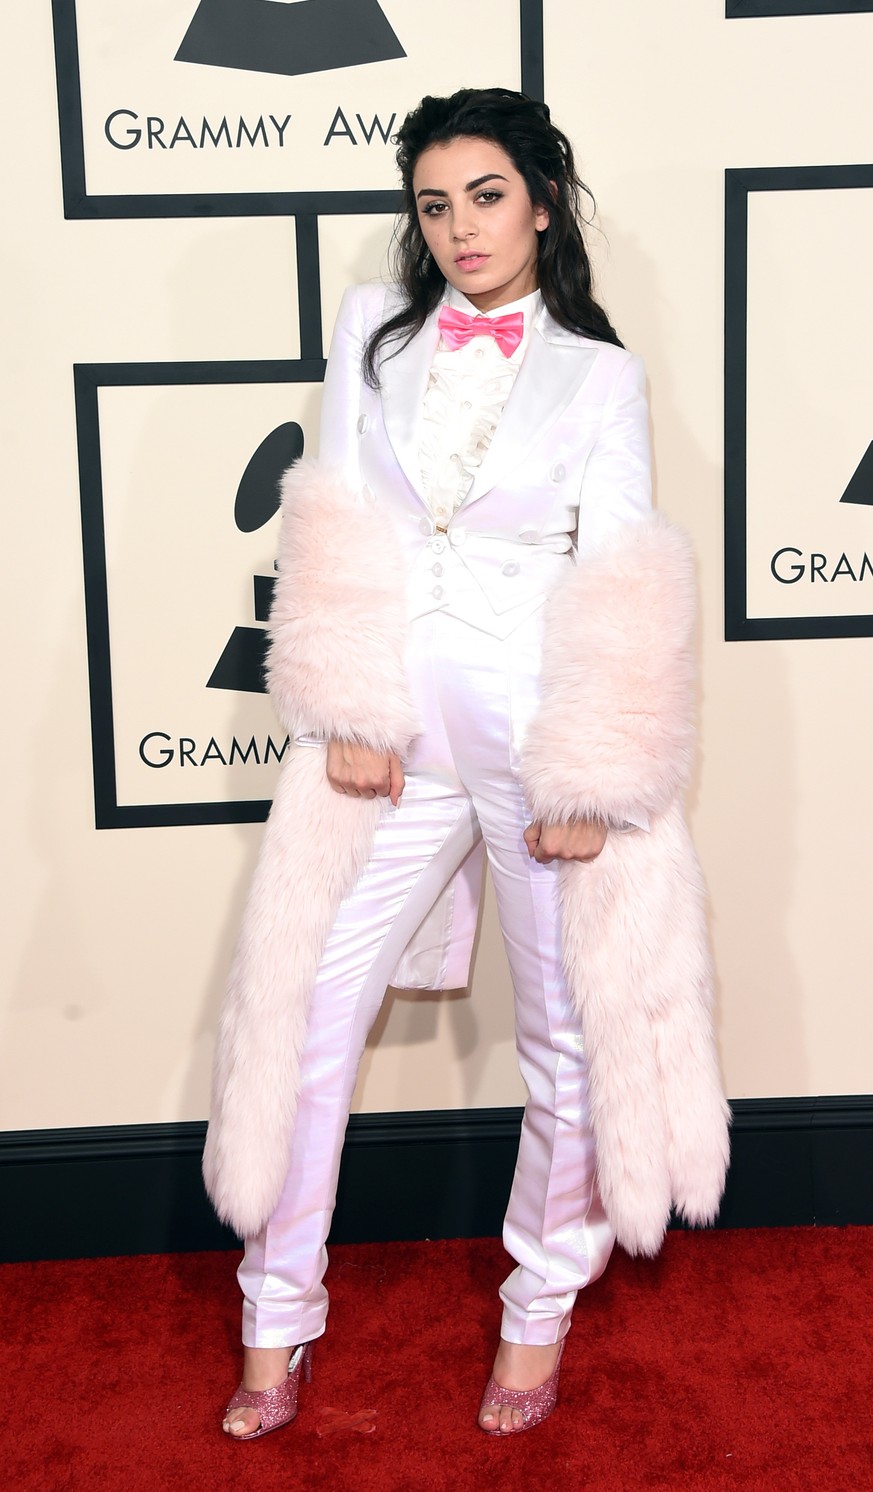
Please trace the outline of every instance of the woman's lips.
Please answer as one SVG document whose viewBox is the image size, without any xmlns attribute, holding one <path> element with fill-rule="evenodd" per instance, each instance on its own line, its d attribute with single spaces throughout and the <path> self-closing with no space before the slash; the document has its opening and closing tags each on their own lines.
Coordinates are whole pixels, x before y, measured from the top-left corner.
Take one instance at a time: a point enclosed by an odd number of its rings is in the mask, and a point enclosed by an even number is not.
<svg viewBox="0 0 873 1492">
<path fill-rule="evenodd" d="M 458 257 L 455 261 L 456 266 L 460 269 L 468 271 L 473 270 L 485 264 L 490 256 L 479 254 L 471 254 Z"/>
</svg>

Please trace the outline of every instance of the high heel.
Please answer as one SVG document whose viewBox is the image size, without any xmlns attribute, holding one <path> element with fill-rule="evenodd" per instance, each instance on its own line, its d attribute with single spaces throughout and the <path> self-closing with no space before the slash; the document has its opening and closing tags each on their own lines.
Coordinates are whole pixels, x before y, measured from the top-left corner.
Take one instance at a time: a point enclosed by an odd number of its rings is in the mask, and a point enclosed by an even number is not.
<svg viewBox="0 0 873 1492">
<path fill-rule="evenodd" d="M 500 1386 L 492 1375 L 487 1384 L 480 1404 L 479 1415 L 487 1404 L 497 1411 L 501 1405 L 520 1410 L 523 1416 L 523 1423 L 506 1430 L 487 1428 L 480 1423 L 479 1427 L 487 1434 L 501 1436 L 519 1433 L 540 1423 L 551 1413 L 556 1404 L 561 1361 L 566 1339 L 562 1339 L 554 1369 L 545 1383 L 529 1390 L 513 1390 Z"/>
<path fill-rule="evenodd" d="M 264 1390 L 247 1390 L 240 1386 L 227 1406 L 225 1415 L 240 1407 L 253 1408 L 260 1417 L 259 1428 L 242 1436 L 226 1431 L 230 1438 L 236 1440 L 248 1440 L 260 1437 L 293 1421 L 298 1411 L 298 1393 L 301 1370 L 307 1383 L 311 1381 L 313 1341 L 309 1341 L 297 1347 L 290 1359 L 287 1377 L 277 1386 Z"/>
</svg>

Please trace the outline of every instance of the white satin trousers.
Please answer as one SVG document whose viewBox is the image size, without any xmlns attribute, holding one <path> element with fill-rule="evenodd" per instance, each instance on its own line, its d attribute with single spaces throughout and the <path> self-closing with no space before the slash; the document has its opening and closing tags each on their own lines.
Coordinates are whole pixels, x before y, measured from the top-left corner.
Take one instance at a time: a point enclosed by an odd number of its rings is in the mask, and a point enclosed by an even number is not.
<svg viewBox="0 0 873 1492">
<path fill-rule="evenodd" d="M 484 839 L 514 991 L 518 1060 L 529 1093 L 502 1239 L 516 1266 L 501 1287 L 503 1339 L 546 1346 L 565 1336 L 577 1292 L 605 1269 L 615 1239 L 596 1190 L 594 1144 L 588 1117 L 586 1068 L 580 1024 L 568 998 L 561 965 L 557 861 L 543 866 L 530 858 L 522 836 L 528 821 L 518 774 L 519 746 L 537 702 L 542 611 L 537 611 L 503 641 L 441 611 L 433 612 L 411 623 L 407 656 L 410 681 L 425 725 L 405 761 L 405 787 L 396 810 L 387 800 L 369 863 L 339 911 L 322 958 L 313 993 L 290 1166 L 278 1206 L 262 1233 L 248 1240 L 238 1276 L 243 1292 L 243 1343 L 259 1347 L 295 1345 L 324 1333 L 328 1295 L 322 1282 L 342 1146 L 361 1055 L 399 958 L 437 896 L 480 838 Z"/>
</svg>

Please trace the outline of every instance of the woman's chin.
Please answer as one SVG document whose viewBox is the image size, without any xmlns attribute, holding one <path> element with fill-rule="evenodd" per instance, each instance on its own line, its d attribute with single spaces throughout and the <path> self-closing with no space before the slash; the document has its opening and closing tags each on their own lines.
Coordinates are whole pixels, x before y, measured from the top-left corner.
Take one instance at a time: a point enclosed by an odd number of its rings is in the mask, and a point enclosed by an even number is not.
<svg viewBox="0 0 873 1492">
<path fill-rule="evenodd" d="M 464 294 L 471 295 L 486 293 L 491 287 L 487 277 L 480 273 L 458 270 L 455 266 L 445 277 L 450 284 Z"/>
</svg>

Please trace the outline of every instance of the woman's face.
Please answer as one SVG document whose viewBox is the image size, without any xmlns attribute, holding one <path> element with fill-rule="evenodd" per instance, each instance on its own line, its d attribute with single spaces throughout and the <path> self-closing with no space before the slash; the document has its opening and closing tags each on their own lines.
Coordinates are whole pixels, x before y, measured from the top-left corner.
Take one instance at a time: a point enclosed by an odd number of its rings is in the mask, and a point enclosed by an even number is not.
<svg viewBox="0 0 873 1492">
<path fill-rule="evenodd" d="M 481 312 L 495 309 L 537 289 L 537 232 L 549 224 L 548 210 L 532 206 L 524 179 L 499 144 L 478 138 L 463 137 L 423 150 L 413 171 L 413 188 L 421 230 L 431 254 L 447 281 L 462 292 Z"/>
</svg>

